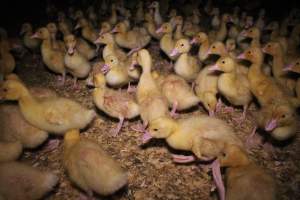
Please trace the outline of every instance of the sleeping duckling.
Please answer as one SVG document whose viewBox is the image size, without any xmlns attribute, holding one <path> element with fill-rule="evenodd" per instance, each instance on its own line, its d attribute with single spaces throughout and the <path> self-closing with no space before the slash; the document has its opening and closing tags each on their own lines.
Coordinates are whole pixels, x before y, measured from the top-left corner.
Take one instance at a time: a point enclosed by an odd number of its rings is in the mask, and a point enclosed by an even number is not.
<svg viewBox="0 0 300 200">
<path fill-rule="evenodd" d="M 276 182 L 271 174 L 269 174 L 266 170 L 259 166 L 255 164 L 251 163 L 251 164 L 243 166 L 228 168 L 225 175 L 226 179 L 226 200 L 276 200 Z"/>
<path fill-rule="evenodd" d="M 65 65 L 67 70 L 71 73 L 74 78 L 74 87 L 77 87 L 77 79 L 80 78 L 85 78 L 88 76 L 91 69 L 91 66 L 87 59 L 77 51 L 76 47 L 77 41 L 74 35 L 71 34 L 64 37 L 64 41 L 67 49 L 67 53 L 64 58 Z"/>
<path fill-rule="evenodd" d="M 249 161 L 247 155 L 243 149 L 243 145 L 239 138 L 235 134 L 233 129 L 223 121 L 219 119 L 202 115 L 197 115 L 184 119 L 176 120 L 166 117 L 161 117 L 154 120 L 150 123 L 148 130 L 143 137 L 143 143 L 147 142 L 152 138 L 165 138 L 168 144 L 175 149 L 187 151 L 192 151 L 199 160 L 210 161 L 216 159 L 213 163 L 213 173 L 220 195 L 221 199 L 225 200 L 225 192 L 220 173 L 220 167 L 232 167 L 246 165 Z M 174 156 L 174 162 L 185 163 L 190 162 L 195 160 L 195 156 Z"/>
<path fill-rule="evenodd" d="M 18 101 L 21 111 L 25 119 L 31 124 L 42 130 L 53 133 L 60 134 L 64 134 L 68 130 L 76 128 L 81 129 L 85 127 L 92 121 L 96 114 L 94 110 L 89 110 L 85 108 L 78 103 L 69 99 L 58 97 L 47 98 L 40 100 L 35 97 L 31 94 L 26 86 L 20 82 L 15 80 L 8 80 L 3 83 L 1 88 L 1 92 L 3 100 L 13 100 Z"/>
<path fill-rule="evenodd" d="M 116 90 L 110 89 L 106 87 L 106 83 L 104 75 L 100 73 L 97 73 L 94 77 L 93 79 L 95 88 L 93 92 L 93 96 L 94 102 L 99 109 L 100 109 L 110 116 L 119 119 L 119 123 L 117 127 L 114 131 L 113 136 L 116 136 L 120 131 L 122 127 L 124 119 L 131 119 L 139 115 L 139 107 L 135 100 L 134 101 L 134 97 L 130 95 L 126 92 L 120 90 Z"/>
<path fill-rule="evenodd" d="M 190 52 L 191 46 L 187 39 L 181 39 L 176 42 L 175 46 L 170 55 L 172 56 L 176 56 L 177 54 L 181 54 L 180 55 L 177 60 L 174 67 L 175 72 L 186 80 L 189 81 L 193 81 L 197 76 L 200 70 L 200 66 L 196 58 L 188 54 L 189 50 Z"/>
<path fill-rule="evenodd" d="M 52 48 L 56 50 L 61 50 L 59 51 L 65 52 L 66 50 L 65 45 L 63 41 L 57 40 L 56 35 L 58 30 L 56 24 L 54 23 L 48 23 L 47 26 L 46 26 L 50 34 L 51 38 L 51 40 Z"/>
<path fill-rule="evenodd" d="M 3 162 L 13 161 L 18 159 L 22 152 L 23 148 L 22 149 L 22 145 L 19 141 L 11 142 L 6 142 L 0 141 L 0 163 Z M 1 192 L 0 195 L 1 197 Z"/>
<path fill-rule="evenodd" d="M 151 55 L 149 53 L 146 49 L 141 49 L 143 50 L 138 51 L 137 59 L 138 63 L 142 68 L 142 73 L 137 87 L 137 91 L 136 95 L 138 103 L 140 107 L 140 116 L 143 121 L 143 125 L 145 126 L 152 121 L 158 118 L 168 115 L 168 103 L 166 99 L 161 92 L 158 86 L 151 73 L 152 61 Z"/>
<path fill-rule="evenodd" d="M 163 33 L 163 35 L 161 39 L 160 40 L 160 47 L 163 52 L 169 57 L 169 59 L 173 60 L 173 61 L 177 59 L 178 56 L 172 56 L 170 55 L 172 51 L 175 46 L 176 41 L 173 38 L 173 32 L 172 34 L 173 29 L 171 23 L 164 23 L 160 28 L 156 30 L 156 33 Z"/>
<path fill-rule="evenodd" d="M 189 85 L 184 79 L 179 76 L 174 74 L 171 74 L 164 77 L 160 75 L 159 74 L 157 78 L 163 94 L 167 99 L 170 107 L 172 107 L 171 116 L 176 116 L 176 110 L 182 111 L 192 107 L 196 105 L 200 102 L 199 98 L 195 95 L 192 89 Z"/>
<path fill-rule="evenodd" d="M 118 57 L 119 60 L 123 60 L 122 61 L 127 59 L 127 55 L 126 54 L 123 50 L 119 48 L 115 42 L 113 35 L 110 33 L 103 33 L 103 34 L 99 36 L 99 38 L 93 43 L 98 44 L 104 44 L 106 45 L 103 50 L 102 53 L 102 57 L 104 58 L 110 55 L 114 55 Z"/>
<path fill-rule="evenodd" d="M 148 45 L 151 39 L 151 36 L 148 34 L 146 29 L 144 28 L 139 28 L 130 30 L 126 30 L 129 29 L 126 27 L 128 27 L 125 22 L 119 22 L 112 31 L 113 33 L 117 33 L 115 36 L 115 40 L 118 45 L 124 48 L 130 49 L 130 52 L 127 54 L 129 55 L 138 50 Z"/>
<path fill-rule="evenodd" d="M 196 80 L 195 81 L 195 92 L 198 97 L 205 108 L 209 113 L 210 116 L 214 116 L 215 110 L 216 112 L 217 102 L 217 98 L 216 96 L 218 92 L 218 86 L 217 88 L 218 81 L 218 77 L 216 74 L 212 73 L 210 69 L 211 65 L 207 65 L 209 66 L 204 67 L 197 76 Z"/>
<path fill-rule="evenodd" d="M 242 74 L 237 74 L 236 63 L 231 57 L 222 57 L 220 58 L 219 58 L 215 65 L 211 66 L 210 69 L 212 71 L 219 71 L 223 72 L 218 79 L 218 89 L 221 94 L 232 104 L 236 106 L 243 106 L 243 114 L 241 118 L 242 122 L 244 120 L 246 116 L 246 112 L 248 107 L 251 102 L 252 98 L 252 94 L 251 94 L 249 82 L 246 76 Z"/>
<path fill-rule="evenodd" d="M 96 143 L 88 139 L 80 138 L 79 131 L 77 130 L 70 130 L 65 134 L 64 139 L 64 144 L 63 163 L 68 175 L 73 182 L 83 190 L 91 197 L 93 196 L 93 192 L 96 192 L 101 195 L 108 195 L 112 194 L 127 184 L 127 173 L 121 168 L 120 164 L 116 161 L 110 156 Z"/>
<path fill-rule="evenodd" d="M 20 162 L 2 162 L 0 165 L 0 195 L 1 199 L 12 199 L 19 200 L 17 199 L 36 200 L 41 199 L 46 193 L 50 192 L 53 188 L 58 182 L 58 177 L 54 174 L 50 172 L 46 172 L 38 170 L 34 167 L 29 166 Z"/>
<path fill-rule="evenodd" d="M 55 50 L 52 46 L 51 37 L 49 32 L 47 28 L 44 27 L 39 29 L 38 30 L 32 37 L 34 38 L 38 38 L 42 40 L 41 50 L 43 59 L 43 61 L 50 70 L 56 73 L 58 73 L 62 75 L 62 84 L 64 84 L 65 80 L 66 71 L 65 69 L 64 58 L 64 54 L 63 52 L 59 50 Z"/>
</svg>

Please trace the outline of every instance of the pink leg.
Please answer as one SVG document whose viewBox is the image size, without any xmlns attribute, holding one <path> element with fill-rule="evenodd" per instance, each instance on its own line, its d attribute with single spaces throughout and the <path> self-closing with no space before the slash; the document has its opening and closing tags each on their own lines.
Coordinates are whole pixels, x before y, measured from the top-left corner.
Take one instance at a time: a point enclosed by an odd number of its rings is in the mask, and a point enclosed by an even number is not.
<svg viewBox="0 0 300 200">
<path fill-rule="evenodd" d="M 137 89 L 134 85 L 133 87 L 130 82 L 129 82 L 127 90 L 128 93 L 135 93 Z"/>
<path fill-rule="evenodd" d="M 210 117 L 214 117 L 215 115 L 215 111 L 211 110 L 209 110 L 209 115 Z"/>
<path fill-rule="evenodd" d="M 221 174 L 220 165 L 219 161 L 217 159 L 215 160 L 214 160 L 212 164 L 212 168 L 213 178 L 215 183 L 218 190 L 220 200 L 225 200 L 225 190 L 224 183 L 223 183 Z"/>
<path fill-rule="evenodd" d="M 62 75 L 63 76 L 58 76 L 58 81 L 59 81 L 58 85 L 61 86 L 63 86 L 65 83 L 65 76 L 66 76 L 64 72 Z"/>
<path fill-rule="evenodd" d="M 178 114 L 176 112 L 178 106 L 178 102 L 176 101 L 174 101 L 173 104 L 172 109 L 170 114 L 172 118 L 177 118 L 178 116 Z"/>
<path fill-rule="evenodd" d="M 116 129 L 113 131 L 113 136 L 116 137 L 120 131 L 122 127 L 124 121 L 124 117 L 122 116 L 119 117 L 119 122 Z"/>
<path fill-rule="evenodd" d="M 127 56 L 129 56 L 135 52 L 139 51 L 141 48 L 142 47 L 138 47 L 138 48 L 131 49 L 127 54 Z"/>
<path fill-rule="evenodd" d="M 78 90 L 80 89 L 80 87 L 77 83 L 77 79 L 78 78 L 74 77 L 73 84 L 73 89 Z"/>
<path fill-rule="evenodd" d="M 222 98 L 219 98 L 216 106 L 216 111 L 217 113 L 221 111 L 223 104 L 222 100 L 220 99 Z"/>
<path fill-rule="evenodd" d="M 172 154 L 173 161 L 177 163 L 189 163 L 194 161 L 197 159 L 193 156 L 186 156 L 182 155 Z"/>
<path fill-rule="evenodd" d="M 243 111 L 242 116 L 237 118 L 233 118 L 233 120 L 237 122 L 239 126 L 243 121 L 244 123 L 245 118 L 246 120 L 246 115 L 248 106 L 246 105 L 244 106 L 243 107 Z"/>
<path fill-rule="evenodd" d="M 167 70 L 172 70 L 173 68 L 173 62 L 171 60 L 167 66 Z"/>
<path fill-rule="evenodd" d="M 257 127 L 255 126 L 252 131 L 250 135 L 246 138 L 245 145 L 248 149 L 249 148 L 253 145 L 253 139 L 256 133 Z"/>
<path fill-rule="evenodd" d="M 52 151 L 56 149 L 57 149 L 60 144 L 60 140 L 58 139 L 51 139 L 53 140 L 49 140 L 44 149 L 47 151 Z"/>
<path fill-rule="evenodd" d="M 143 125 L 142 123 L 136 124 L 138 125 L 131 126 L 131 129 L 137 132 L 145 133 L 144 132 L 146 131 L 146 128 L 148 124 L 148 122 L 143 122 Z"/>
</svg>

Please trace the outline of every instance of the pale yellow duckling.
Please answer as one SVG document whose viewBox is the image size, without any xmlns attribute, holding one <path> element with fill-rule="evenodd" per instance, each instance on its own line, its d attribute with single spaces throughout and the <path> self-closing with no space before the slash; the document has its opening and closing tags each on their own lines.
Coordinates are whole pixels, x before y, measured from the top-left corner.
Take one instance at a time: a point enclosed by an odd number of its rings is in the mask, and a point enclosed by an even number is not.
<svg viewBox="0 0 300 200">
<path fill-rule="evenodd" d="M 64 41 L 67 49 L 67 52 L 64 58 L 65 66 L 69 73 L 71 73 L 74 78 L 74 86 L 77 86 L 77 79 L 80 78 L 85 78 L 88 76 L 91 69 L 91 66 L 89 62 L 86 57 L 85 57 L 78 52 L 76 47 L 77 41 L 74 35 L 71 34 L 64 37 Z"/>
<path fill-rule="evenodd" d="M 38 99 L 32 95 L 25 85 L 18 81 L 14 80 L 8 80 L 3 83 L 1 88 L 1 92 L 3 100 L 13 100 L 18 101 L 21 111 L 25 119 L 31 124 L 43 130 L 53 133 L 60 134 L 64 134 L 68 130 L 76 128 L 80 129 L 84 128 L 92 121 L 96 114 L 94 110 L 89 110 L 78 103 L 69 99 L 64 98 L 60 97 L 53 97 L 42 99 Z"/>
<path fill-rule="evenodd" d="M 156 32 L 157 28 L 153 18 L 151 14 L 149 13 L 145 13 L 145 17 L 144 17 L 146 22 L 144 23 L 144 27 L 146 28 L 148 32 L 151 36 L 153 38 L 159 40 L 161 39 L 163 35 L 162 32 L 158 33 Z"/>
<path fill-rule="evenodd" d="M 216 96 L 218 92 L 217 84 L 218 82 L 218 76 L 215 74 L 211 72 L 210 67 L 212 66 L 205 66 L 200 72 L 197 76 L 196 80 L 195 81 L 195 92 L 196 94 L 199 98 L 205 108 L 209 113 L 210 116 L 213 116 L 216 110 L 217 102 L 217 98 Z"/>
<path fill-rule="evenodd" d="M 163 20 L 160 13 L 160 3 L 157 1 L 153 1 L 150 6 L 150 8 L 154 8 L 154 20 L 156 25 L 158 26 L 162 25 L 163 21 Z"/>
<path fill-rule="evenodd" d="M 5 44 L 6 40 L 5 39 L 2 41 L 0 41 L 0 80 L 2 79 L 3 81 L 4 76 L 8 75 L 8 74 L 12 73 L 15 68 L 16 64 L 15 60 L 13 56 L 10 52 L 11 49 L 10 49 L 9 45 Z"/>
<path fill-rule="evenodd" d="M 20 33 L 23 37 L 23 42 L 24 46 L 34 52 L 35 52 L 39 49 L 41 42 L 41 40 L 35 38 L 31 38 L 31 37 L 33 34 L 33 29 L 31 24 L 29 23 L 24 23 L 22 26 Z"/>
<path fill-rule="evenodd" d="M 175 26 L 174 39 L 177 40 L 184 38 L 183 31 L 182 32 L 183 26 L 183 17 L 181 16 L 176 16 L 175 19 Z"/>
<path fill-rule="evenodd" d="M 109 19 L 108 20 L 109 24 L 113 26 L 114 25 L 116 24 L 118 20 L 117 19 L 118 16 L 117 15 L 116 5 L 114 4 L 112 4 L 111 7 L 111 13 L 109 14 L 111 14 Z"/>
<path fill-rule="evenodd" d="M 161 39 L 160 40 L 160 47 L 163 52 L 172 60 L 174 61 L 179 56 L 172 56 L 170 55 L 172 51 L 175 46 L 176 41 L 173 38 L 173 32 L 172 34 L 173 29 L 171 23 L 165 23 L 155 32 L 159 33 L 163 33 L 163 35 Z"/>
<path fill-rule="evenodd" d="M 207 53 L 209 50 L 210 46 L 210 42 L 206 33 L 202 32 L 200 32 L 192 39 L 191 44 L 200 44 L 200 47 L 198 53 L 198 57 L 201 62 L 203 62 L 207 59 L 209 54 Z"/>
<path fill-rule="evenodd" d="M 50 34 L 51 38 L 51 40 L 52 48 L 56 50 L 60 50 L 64 52 L 66 51 L 65 45 L 63 41 L 57 40 L 56 35 L 58 30 L 56 24 L 54 23 L 48 23 L 47 26 L 46 26 Z"/>
<path fill-rule="evenodd" d="M 252 47 L 256 47 L 260 48 L 261 46 L 260 39 L 261 35 L 261 31 L 256 27 L 253 27 L 243 31 L 242 30 L 241 35 L 247 38 L 251 38 L 252 39 L 250 45 Z"/>
<path fill-rule="evenodd" d="M 119 60 L 123 60 L 122 61 L 127 59 L 127 56 L 125 52 L 117 46 L 117 45 L 112 34 L 108 32 L 109 33 L 104 33 L 100 35 L 98 39 L 93 43 L 98 44 L 105 44 L 105 46 L 102 52 L 102 57 L 104 58 L 110 55 L 112 55 L 117 56 Z"/>
<path fill-rule="evenodd" d="M 191 21 L 185 21 L 183 28 L 184 35 L 188 37 L 193 37 L 198 33 L 200 32 L 200 27 L 198 25 L 194 25 Z"/>
<path fill-rule="evenodd" d="M 105 21 L 103 22 L 102 22 L 100 26 L 100 30 L 99 35 L 103 35 L 102 34 L 110 32 L 112 30 L 112 26 L 109 22 Z"/>
<path fill-rule="evenodd" d="M 3 162 L 5 162 L 17 160 L 23 151 L 22 145 L 19 141 L 11 142 L 6 142 L 0 141 L 0 163 Z M 1 197 L 1 192 L 0 195 Z"/>
<path fill-rule="evenodd" d="M 196 105 L 200 102 L 199 98 L 195 95 L 192 89 L 187 82 L 183 78 L 179 76 L 174 74 L 171 74 L 161 78 L 162 80 L 158 82 L 160 86 L 163 94 L 167 99 L 170 107 L 172 107 L 171 116 L 175 116 L 176 114 L 176 110 L 182 111 L 192 107 Z M 160 77 L 157 78 L 160 79 Z"/>
<path fill-rule="evenodd" d="M 137 92 L 136 94 L 138 103 L 140 107 L 140 115 L 144 125 L 146 125 L 152 121 L 158 118 L 168 115 L 168 104 L 167 100 L 163 95 L 151 73 L 152 61 L 151 55 L 149 53 L 146 49 L 141 49 L 143 50 L 138 51 L 137 59 L 138 63 L 142 68 L 143 71 L 140 78 L 137 88 Z"/>
<path fill-rule="evenodd" d="M 298 58 L 299 59 L 295 59 L 294 61 L 284 67 L 286 68 L 282 69 L 285 71 L 291 71 L 295 73 L 300 74 L 300 59 Z M 295 91 L 297 98 L 300 99 L 300 78 L 298 78 L 296 82 Z"/>
<path fill-rule="evenodd" d="M 114 90 L 106 87 L 106 83 L 104 75 L 100 73 L 95 74 L 93 79 L 95 88 L 93 92 L 93 96 L 94 102 L 98 108 L 110 116 L 119 119 L 119 123 L 116 129 L 114 129 L 113 134 L 115 137 L 119 133 L 122 127 L 124 119 L 131 119 L 137 117 L 139 114 L 139 107 L 135 100 L 133 96 L 124 91 L 118 90 Z"/>
<path fill-rule="evenodd" d="M 210 69 L 212 71 L 219 71 L 224 72 L 219 76 L 218 81 L 218 89 L 221 94 L 232 104 L 236 106 L 243 106 L 243 114 L 240 120 L 244 120 L 246 116 L 246 112 L 248 107 L 251 102 L 252 98 L 251 90 L 250 89 L 250 85 L 246 75 L 240 74 L 237 73 L 237 66 L 235 60 L 228 56 L 227 57 L 223 57 L 219 58 L 215 65 L 211 66 Z"/>
<path fill-rule="evenodd" d="M 58 182 L 58 177 L 54 173 L 42 171 L 34 167 L 29 166 L 20 162 L 2 162 L 0 165 L 0 195 L 1 199 L 12 199 L 17 200 L 21 199 L 32 200 L 36 200 L 40 199 L 46 195 L 46 193 L 50 192 Z"/>
<path fill-rule="evenodd" d="M 170 55 L 173 56 L 177 56 L 175 55 L 180 54 L 174 66 L 174 69 L 175 73 L 179 75 L 188 81 L 193 81 L 197 76 L 200 70 L 200 65 L 195 57 L 189 54 L 190 48 L 191 50 L 191 45 L 187 39 L 181 39 L 176 42 L 175 46 Z"/>
<path fill-rule="evenodd" d="M 65 134 L 64 138 L 64 142 L 63 163 L 68 175 L 73 182 L 79 187 L 87 193 L 89 197 L 93 197 L 93 191 L 101 195 L 108 195 L 112 194 L 127 184 L 127 173 L 122 168 L 119 163 L 110 156 L 95 142 L 84 138 L 80 138 L 79 131 L 77 130 L 70 130 Z"/>
<path fill-rule="evenodd" d="M 126 48 L 132 50 L 128 53 L 129 55 L 132 53 L 148 45 L 151 39 L 151 36 L 150 36 L 145 28 L 138 28 L 131 30 L 127 30 L 128 28 L 128 24 L 127 26 L 125 22 L 119 22 L 114 28 L 112 32 L 117 33 L 115 36 L 115 40 L 117 44 L 121 47 Z"/>
<path fill-rule="evenodd" d="M 98 35 L 96 31 L 93 27 L 89 22 L 88 20 L 82 17 L 82 18 L 79 19 L 77 24 L 75 28 L 76 29 L 82 28 L 81 29 L 81 33 L 83 38 L 92 43 L 98 38 Z"/>
<path fill-rule="evenodd" d="M 220 167 L 233 167 L 248 164 L 249 161 L 247 156 L 243 149 L 243 145 L 239 138 L 236 135 L 233 129 L 225 122 L 219 119 L 213 117 L 209 117 L 205 115 L 197 115 L 184 119 L 176 120 L 166 117 L 162 117 L 152 121 L 149 126 L 148 131 L 143 137 L 143 143 L 147 142 L 150 138 L 164 138 L 171 147 L 175 149 L 187 151 L 192 151 L 199 160 L 211 161 L 215 160 L 212 165 L 213 175 L 220 194 L 220 199 L 225 200 L 225 191 L 221 176 Z M 197 159 L 193 156 L 188 156 L 174 155 L 173 158 L 175 162 L 184 163 L 191 162 Z"/>
<path fill-rule="evenodd" d="M 47 28 L 44 27 L 39 29 L 38 30 L 32 37 L 34 38 L 38 38 L 42 40 L 41 50 L 43 59 L 43 61 L 50 70 L 56 73 L 58 73 L 62 75 L 62 84 L 64 84 L 66 72 L 65 68 L 64 59 L 64 54 L 63 52 L 59 50 L 55 50 L 52 46 L 51 37 L 49 32 Z"/>
</svg>

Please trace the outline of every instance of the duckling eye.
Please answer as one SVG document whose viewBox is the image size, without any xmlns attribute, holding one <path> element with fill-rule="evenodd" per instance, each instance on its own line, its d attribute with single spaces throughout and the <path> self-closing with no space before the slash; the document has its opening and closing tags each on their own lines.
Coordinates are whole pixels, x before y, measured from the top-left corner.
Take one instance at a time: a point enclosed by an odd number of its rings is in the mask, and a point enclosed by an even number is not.
<svg viewBox="0 0 300 200">
<path fill-rule="evenodd" d="M 211 47 L 214 49 L 217 47 L 213 46 Z"/>
<path fill-rule="evenodd" d="M 104 36 L 101 36 L 101 39 L 104 39 Z"/>
<path fill-rule="evenodd" d="M 113 62 L 113 59 L 109 60 L 112 62 Z"/>
<path fill-rule="evenodd" d="M 248 51 L 247 54 L 250 55 L 251 55 L 251 51 Z"/>
<path fill-rule="evenodd" d="M 297 62 L 296 65 L 299 65 L 299 62 Z"/>
<path fill-rule="evenodd" d="M 222 61 L 222 64 L 225 64 L 225 61 Z"/>
<path fill-rule="evenodd" d="M 285 118 L 286 116 L 284 113 L 281 117 L 281 118 Z"/>
<path fill-rule="evenodd" d="M 185 46 L 183 45 L 185 44 L 180 44 L 181 47 Z"/>
<path fill-rule="evenodd" d="M 8 89 L 7 88 L 3 88 L 3 92 L 6 92 L 4 93 L 8 92 Z"/>
<path fill-rule="evenodd" d="M 266 46 L 269 48 L 272 46 L 270 44 Z"/>
<path fill-rule="evenodd" d="M 159 130 L 156 128 L 154 128 L 153 131 L 157 132 Z"/>
<path fill-rule="evenodd" d="M 252 33 L 254 31 L 251 30 L 248 32 Z"/>
</svg>

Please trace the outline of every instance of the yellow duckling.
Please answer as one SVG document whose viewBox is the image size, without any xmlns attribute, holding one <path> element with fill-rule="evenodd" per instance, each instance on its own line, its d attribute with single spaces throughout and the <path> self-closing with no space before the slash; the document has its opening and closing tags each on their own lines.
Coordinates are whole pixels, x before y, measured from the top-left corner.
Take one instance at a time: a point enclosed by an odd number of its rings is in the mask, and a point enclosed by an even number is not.
<svg viewBox="0 0 300 200">
<path fill-rule="evenodd" d="M 16 64 L 15 60 L 13 56 L 10 52 L 10 46 L 5 42 L 8 41 L 4 39 L 3 41 L 0 41 L 0 81 L 2 78 L 2 81 L 4 77 L 9 74 L 12 73 L 15 68 Z"/>
<path fill-rule="evenodd" d="M 96 114 L 94 110 L 89 110 L 85 108 L 78 103 L 69 99 L 58 97 L 45 98 L 40 100 L 34 97 L 29 91 L 25 85 L 18 81 L 14 80 L 8 80 L 3 83 L 1 90 L 4 100 L 14 100 L 18 101 L 21 111 L 25 119 L 31 124 L 42 130 L 53 133 L 60 134 L 64 134 L 68 130 L 76 128 L 81 129 L 85 127 L 92 121 Z"/>
<path fill-rule="evenodd" d="M 219 71 L 223 72 L 218 79 L 218 89 L 221 94 L 232 104 L 236 106 L 243 106 L 244 112 L 243 110 L 243 114 L 240 120 L 244 120 L 246 116 L 246 112 L 248 107 L 251 102 L 252 98 L 252 94 L 250 89 L 250 85 L 246 75 L 241 74 L 237 74 L 236 63 L 231 57 L 227 56 L 228 57 L 223 57 L 219 58 L 215 65 L 211 66 L 208 70 L 215 71 Z"/>
<path fill-rule="evenodd" d="M 60 50 L 64 52 L 66 51 L 65 45 L 63 41 L 57 40 L 56 35 L 58 30 L 56 24 L 54 23 L 48 23 L 47 26 L 46 26 L 50 34 L 51 38 L 51 40 L 52 48 L 56 50 Z"/>
<path fill-rule="evenodd" d="M 83 38 L 92 43 L 96 40 L 98 36 L 96 35 L 98 35 L 96 31 L 88 20 L 82 17 L 78 20 L 77 26 L 76 24 L 75 29 L 75 30 L 81 28 L 81 33 Z"/>
<path fill-rule="evenodd" d="M 54 173 L 41 171 L 34 167 L 29 166 L 20 162 L 2 162 L 0 165 L 0 195 L 2 199 L 21 199 L 34 200 L 41 199 L 47 193 L 51 191 L 58 182 L 58 177 Z"/>
<path fill-rule="evenodd" d="M 200 102 L 199 98 L 195 95 L 192 89 L 189 85 L 183 78 L 179 76 L 174 74 L 170 74 L 165 77 L 157 77 L 158 80 L 161 79 L 163 80 L 159 81 L 158 81 L 161 88 L 163 94 L 167 99 L 170 107 L 172 107 L 171 116 L 176 116 L 176 110 L 182 111 L 190 108 L 196 105 Z"/>
<path fill-rule="evenodd" d="M 119 60 L 123 60 L 122 61 L 127 59 L 127 55 L 126 54 L 123 50 L 119 48 L 115 42 L 113 35 L 110 33 L 104 33 L 99 36 L 99 38 L 93 43 L 98 44 L 104 44 L 106 45 L 103 50 L 102 53 L 102 57 L 104 58 L 110 55 L 114 55 L 118 57 Z"/>
<path fill-rule="evenodd" d="M 158 86 L 151 73 L 152 61 L 151 55 L 149 53 L 146 49 L 141 49 L 143 50 L 138 51 L 137 59 L 138 63 L 142 68 L 143 71 L 140 78 L 137 88 L 137 92 L 136 94 L 138 103 L 140 107 L 140 115 L 143 121 L 143 124 L 146 125 L 152 121 L 158 118 L 168 115 L 168 103 L 166 99 L 161 92 Z"/>
<path fill-rule="evenodd" d="M 100 73 L 97 73 L 94 77 L 93 79 L 95 88 L 93 92 L 93 96 L 94 102 L 98 108 L 110 116 L 119 119 L 119 123 L 116 129 L 114 129 L 113 134 L 115 136 L 119 133 L 122 127 L 124 119 L 131 119 L 137 117 L 139 114 L 139 107 L 135 100 L 134 101 L 134 97 L 130 95 L 126 92 L 125 91 L 109 89 L 110 88 L 106 87 L 106 83 L 104 75 Z"/>
<path fill-rule="evenodd" d="M 210 46 L 210 42 L 206 33 L 202 32 L 200 32 L 192 39 L 191 44 L 200 44 L 200 47 L 198 51 L 198 57 L 201 62 L 204 62 L 208 57 L 208 53 Z"/>
<path fill-rule="evenodd" d="M 64 84 L 66 72 L 65 68 L 64 59 L 64 54 L 63 52 L 59 50 L 55 50 L 52 46 L 51 37 L 49 32 L 47 28 L 44 27 L 39 29 L 38 30 L 32 37 L 34 38 L 38 38 L 42 40 L 41 50 L 43 59 L 43 61 L 50 70 L 56 73 L 58 73 L 62 75 L 62 84 Z"/>
<path fill-rule="evenodd" d="M 148 45 L 151 39 L 151 36 L 150 36 L 145 28 L 137 28 L 132 30 L 128 30 L 128 25 L 124 22 L 119 22 L 114 28 L 112 31 L 113 33 L 117 33 L 115 36 L 115 40 L 117 44 L 121 47 L 126 48 L 132 50 L 127 54 L 131 55 L 130 54 Z"/>
<path fill-rule="evenodd" d="M 120 164 L 116 161 L 110 156 L 96 143 L 88 139 L 80 138 L 79 131 L 77 130 L 70 130 L 65 134 L 64 139 L 64 144 L 63 163 L 68 175 L 73 182 L 83 190 L 88 193 L 89 197 L 93 197 L 93 191 L 101 195 L 108 195 L 112 194 L 127 184 L 127 173 L 121 168 Z"/>
<path fill-rule="evenodd" d="M 176 56 L 177 54 L 181 54 L 180 55 L 177 60 L 174 67 L 175 73 L 179 75 L 188 81 L 193 81 L 197 76 L 200 70 L 200 65 L 195 57 L 194 57 L 188 54 L 191 48 L 191 46 L 188 40 L 186 39 L 181 39 L 176 42 L 175 46 L 170 55 L 172 56 Z"/>
<path fill-rule="evenodd" d="M 163 34 L 161 32 L 159 33 L 156 32 L 157 28 L 153 18 L 151 14 L 149 13 L 145 13 L 145 19 L 146 23 L 145 21 L 144 26 L 146 28 L 148 32 L 151 36 L 153 38 L 157 40 L 160 40 L 162 38 Z"/>
<path fill-rule="evenodd" d="M 112 29 L 112 27 L 110 23 L 106 21 L 102 22 L 100 26 L 100 30 L 99 35 L 103 35 L 102 34 L 110 32 Z"/>
<path fill-rule="evenodd" d="M 77 41 L 74 35 L 71 34 L 64 37 L 64 41 L 67 48 L 67 53 L 64 58 L 65 65 L 67 70 L 71 73 L 74 78 L 74 87 L 77 86 L 77 78 L 85 78 L 88 76 L 91 69 L 91 66 L 87 59 L 82 55 L 78 52 L 76 47 Z"/>
<path fill-rule="evenodd" d="M 30 50 L 31 51 L 35 52 L 39 49 L 41 42 L 40 40 L 35 38 L 31 38 L 31 37 L 33 34 L 33 29 L 31 24 L 29 23 L 24 23 L 22 26 L 20 33 L 23 37 L 23 42 L 24 46 Z"/>
<path fill-rule="evenodd" d="M 172 34 L 173 29 L 171 23 L 164 23 L 160 28 L 156 30 L 156 33 L 163 33 L 163 35 L 161 39 L 160 40 L 160 47 L 163 52 L 172 60 L 174 61 L 179 56 L 172 56 L 170 55 L 173 49 L 174 49 L 175 43 L 176 42 L 173 38 L 173 32 Z"/>
</svg>

